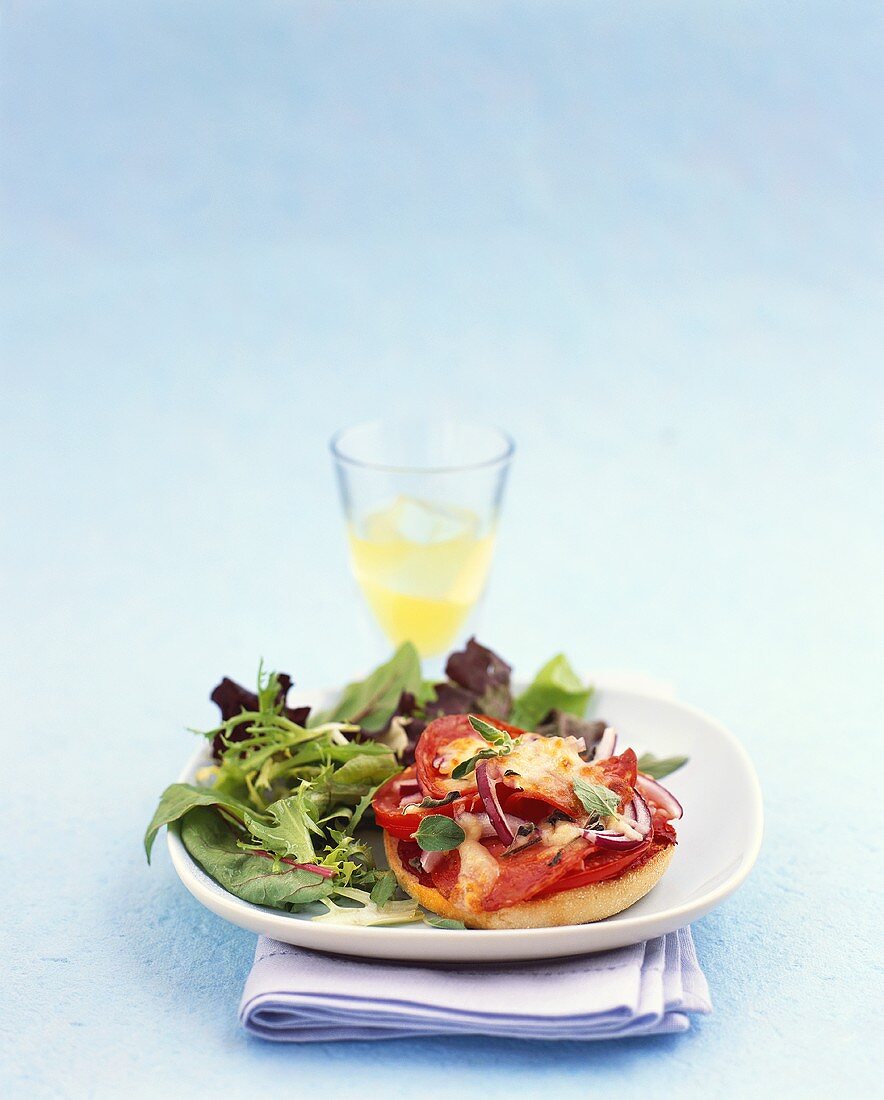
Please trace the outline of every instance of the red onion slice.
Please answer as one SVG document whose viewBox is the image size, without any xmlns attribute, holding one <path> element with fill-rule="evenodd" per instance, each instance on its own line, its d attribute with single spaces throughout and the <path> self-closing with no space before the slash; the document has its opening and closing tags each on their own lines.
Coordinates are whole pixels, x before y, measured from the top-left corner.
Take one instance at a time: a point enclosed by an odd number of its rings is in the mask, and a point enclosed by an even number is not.
<svg viewBox="0 0 884 1100">
<path fill-rule="evenodd" d="M 417 793 L 420 793 L 420 786 L 417 779 L 414 777 L 401 780 L 397 789 L 401 797 Z"/>
<path fill-rule="evenodd" d="M 607 727 L 598 742 L 592 760 L 599 761 L 606 759 L 612 756 L 616 747 L 617 741 L 617 735 L 615 730 L 611 727 Z"/>
<path fill-rule="evenodd" d="M 683 808 L 676 798 L 664 787 L 651 778 L 639 772 L 635 787 L 642 795 L 668 814 L 670 820 L 679 820 L 683 814 Z"/>
<path fill-rule="evenodd" d="M 600 830 L 584 829 L 583 836 L 598 847 L 616 850 L 627 851 L 644 843 L 652 830 L 652 818 L 650 810 L 644 798 L 636 791 L 634 796 L 624 809 L 623 818 L 628 825 L 640 835 L 636 837 L 630 837 L 612 829 Z"/>
<path fill-rule="evenodd" d="M 602 831 L 584 830 L 583 836 L 593 844 L 600 848 L 623 851 L 627 851 L 645 843 L 647 838 L 643 837 L 636 839 L 630 838 L 620 833 L 608 830 Z"/>
<path fill-rule="evenodd" d="M 652 827 L 652 818 L 649 807 L 642 796 L 636 791 L 632 800 L 626 810 L 627 819 L 642 836 L 647 836 Z"/>
<path fill-rule="evenodd" d="M 486 763 L 482 761 L 475 770 L 478 792 L 490 820 L 499 839 L 507 846 L 513 842 L 514 836 L 500 805 L 496 792 L 496 785 L 489 777 Z"/>
<path fill-rule="evenodd" d="M 429 874 L 434 870 L 448 853 L 439 851 L 421 851 L 419 859 L 422 867 L 425 872 Z"/>
</svg>

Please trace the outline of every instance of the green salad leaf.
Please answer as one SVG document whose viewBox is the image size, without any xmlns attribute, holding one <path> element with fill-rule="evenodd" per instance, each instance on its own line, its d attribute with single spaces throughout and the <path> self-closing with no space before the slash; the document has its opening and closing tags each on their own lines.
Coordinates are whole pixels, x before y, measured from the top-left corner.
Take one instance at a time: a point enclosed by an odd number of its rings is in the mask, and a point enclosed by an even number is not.
<svg viewBox="0 0 884 1100">
<path fill-rule="evenodd" d="M 336 895 L 347 901 L 347 905 L 339 905 L 329 897 L 321 899 L 328 912 L 312 919 L 319 922 L 359 926 L 393 925 L 423 920 L 421 910 L 413 900 L 394 901 L 388 900 L 381 906 L 371 899 L 371 895 L 362 890 L 342 888 L 336 891 Z"/>
<path fill-rule="evenodd" d="M 376 882 L 370 893 L 370 901 L 382 909 L 393 896 L 396 891 L 398 884 L 395 876 L 392 871 L 380 872 Z"/>
<path fill-rule="evenodd" d="M 213 806 L 225 809 L 242 822 L 249 811 L 254 812 L 253 808 L 241 800 L 216 789 L 202 787 L 181 783 L 175 783 L 166 788 L 145 834 L 144 845 L 148 862 L 150 862 L 152 848 L 157 834 L 162 827 L 178 820 L 194 808 L 202 806 Z"/>
<path fill-rule="evenodd" d="M 378 732 L 386 727 L 395 713 L 402 693 L 407 692 L 422 700 L 427 697 L 427 686 L 421 675 L 420 657 L 412 643 L 406 642 L 399 646 L 389 661 L 381 665 L 364 680 L 352 682 L 345 688 L 339 701 L 331 710 L 316 717 L 316 722 L 345 722 L 360 726 L 365 732 Z"/>
<path fill-rule="evenodd" d="M 427 911 L 424 915 L 425 922 L 433 927 L 441 929 L 460 930 L 465 930 L 466 926 L 463 922 L 448 918 L 443 918 Z"/>
<path fill-rule="evenodd" d="M 589 685 L 584 686 L 565 656 L 559 653 L 542 667 L 531 684 L 515 700 L 509 723 L 533 731 L 551 711 L 556 710 L 581 716 L 585 713 L 593 688 Z"/>
<path fill-rule="evenodd" d="M 209 807 L 196 807 L 184 817 L 181 824 L 181 839 L 189 853 L 203 869 L 223 887 L 244 900 L 257 904 L 275 908 L 292 909 L 323 899 L 335 890 L 332 880 L 303 869 L 291 867 L 272 858 L 245 851 L 240 847 L 237 832 L 230 827 L 219 814 Z"/>
<path fill-rule="evenodd" d="M 649 753 L 645 753 L 638 760 L 638 771 L 658 780 L 674 772 L 688 762 L 689 758 L 685 756 L 681 756 L 666 758 L 658 758 Z"/>
<path fill-rule="evenodd" d="M 260 848 L 281 857 L 291 858 L 301 863 L 313 863 L 316 859 L 313 836 L 323 837 L 322 829 L 315 824 L 310 813 L 312 806 L 308 799 L 310 787 L 305 783 L 294 795 L 277 800 L 268 807 L 267 812 L 270 822 L 266 824 L 251 813 L 246 813 L 244 823 Z"/>
</svg>

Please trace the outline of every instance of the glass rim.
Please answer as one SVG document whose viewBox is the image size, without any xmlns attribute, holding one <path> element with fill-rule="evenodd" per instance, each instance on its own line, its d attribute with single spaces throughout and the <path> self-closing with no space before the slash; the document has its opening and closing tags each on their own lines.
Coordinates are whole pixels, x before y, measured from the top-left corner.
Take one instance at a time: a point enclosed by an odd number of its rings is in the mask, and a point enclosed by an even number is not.
<svg viewBox="0 0 884 1100">
<path fill-rule="evenodd" d="M 416 423 L 402 420 L 385 421 L 379 418 L 346 426 L 337 430 L 329 440 L 329 448 L 335 461 L 353 467 L 389 473 L 435 474 L 464 472 L 504 465 L 510 461 L 516 449 L 515 441 L 511 435 L 499 426 L 472 421 L 443 418 L 432 423 L 453 423 L 461 426 L 474 427 L 483 431 L 496 433 L 500 437 L 501 449 L 489 458 L 473 462 L 438 465 L 419 465 L 395 464 L 367 461 L 346 453 L 342 446 L 344 436 L 363 429 L 385 426 L 407 426 L 413 430 Z"/>
</svg>

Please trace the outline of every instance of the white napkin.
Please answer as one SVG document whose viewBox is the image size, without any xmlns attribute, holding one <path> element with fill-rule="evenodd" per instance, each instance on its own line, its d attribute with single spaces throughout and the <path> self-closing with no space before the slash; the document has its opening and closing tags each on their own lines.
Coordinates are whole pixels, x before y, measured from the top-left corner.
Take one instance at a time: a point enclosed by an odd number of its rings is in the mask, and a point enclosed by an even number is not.
<svg viewBox="0 0 884 1100">
<path fill-rule="evenodd" d="M 603 1039 L 683 1031 L 689 1027 L 689 1014 L 711 1012 L 707 983 L 696 958 L 689 927 L 645 943 L 603 953 L 520 964 L 420 964 L 351 958 L 310 951 L 261 937 L 240 1006 L 240 1020 L 248 1032 L 266 1039 L 295 1042 L 404 1038 L 426 1035 L 477 1034 L 528 1039 Z"/>
</svg>

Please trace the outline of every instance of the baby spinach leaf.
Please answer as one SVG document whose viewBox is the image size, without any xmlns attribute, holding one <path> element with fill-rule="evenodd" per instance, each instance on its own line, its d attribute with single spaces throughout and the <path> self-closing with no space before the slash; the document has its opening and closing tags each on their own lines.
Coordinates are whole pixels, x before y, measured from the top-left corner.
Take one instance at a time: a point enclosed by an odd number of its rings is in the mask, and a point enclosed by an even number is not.
<svg viewBox="0 0 884 1100">
<path fill-rule="evenodd" d="M 295 909 L 328 896 L 335 888 L 332 881 L 309 871 L 274 862 L 272 858 L 245 851 L 237 847 L 237 833 L 210 807 L 197 807 L 186 814 L 181 823 L 181 838 L 188 851 L 200 866 L 225 889 L 248 902 L 280 909 Z"/>
<path fill-rule="evenodd" d="M 223 806 L 241 822 L 247 813 L 254 813 L 254 809 L 237 798 L 213 788 L 199 787 L 182 783 L 175 783 L 166 788 L 145 834 L 144 845 L 148 862 L 150 862 L 152 847 L 157 834 L 162 827 L 176 821 L 195 807 L 202 806 Z"/>
<path fill-rule="evenodd" d="M 329 721 L 348 722 L 361 726 L 366 732 L 378 732 L 386 727 L 396 711 L 403 691 L 419 697 L 424 694 L 419 655 L 411 642 L 405 642 L 395 652 L 390 660 L 381 665 L 364 680 L 351 683 L 344 690 L 336 706 L 330 711 L 312 720 L 311 725 Z"/>
<path fill-rule="evenodd" d="M 540 669 L 534 680 L 522 694 L 516 698 L 511 716 L 508 720 L 512 724 L 528 730 L 535 730 L 545 716 L 555 709 L 582 716 L 585 712 L 588 702 L 593 690 L 592 686 L 584 686 L 564 655 L 559 653 Z"/>
<path fill-rule="evenodd" d="M 450 818 L 443 815 L 429 815 L 422 819 L 415 836 L 418 845 L 425 851 L 433 852 L 438 851 L 443 852 L 452 850 L 462 844 L 466 838 L 463 828 Z"/>
<path fill-rule="evenodd" d="M 689 761 L 688 756 L 681 756 L 666 758 L 657 758 L 653 754 L 647 753 L 641 756 L 638 761 L 638 770 L 643 773 L 659 780 L 677 770 Z"/>
</svg>

